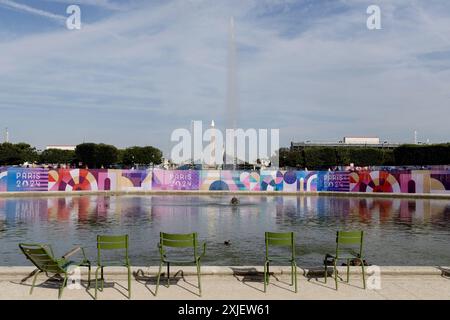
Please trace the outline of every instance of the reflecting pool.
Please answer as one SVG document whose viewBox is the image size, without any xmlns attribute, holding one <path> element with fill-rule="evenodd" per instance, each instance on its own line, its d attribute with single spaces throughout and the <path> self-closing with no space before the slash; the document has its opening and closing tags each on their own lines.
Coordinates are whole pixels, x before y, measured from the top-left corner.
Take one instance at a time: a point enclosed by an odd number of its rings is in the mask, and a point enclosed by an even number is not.
<svg viewBox="0 0 450 320">
<path fill-rule="evenodd" d="M 96 234 L 119 234 L 128 233 L 130 237 L 130 260 L 134 266 L 156 265 L 159 260 L 157 244 L 160 231 L 180 233 L 198 231 L 200 240 L 207 240 L 207 254 L 204 265 L 262 265 L 264 253 L 264 231 L 294 231 L 296 235 L 298 264 L 303 267 L 320 266 L 325 253 L 333 251 L 335 244 L 335 232 L 339 229 L 361 229 L 365 231 L 365 256 L 369 263 L 380 265 L 448 265 L 450 261 L 450 200 L 439 199 L 376 198 L 317 196 L 238 196 L 241 205 L 233 207 L 228 204 L 233 196 L 177 195 L 124 195 L 116 196 L 94 195 L 48 197 L 0 198 L 0 265 L 30 265 L 19 251 L 18 242 L 39 242 L 52 244 L 56 254 L 61 255 L 76 245 L 84 245 L 91 260 L 96 261 Z M 223 244 L 230 239 L 230 245 Z"/>
</svg>

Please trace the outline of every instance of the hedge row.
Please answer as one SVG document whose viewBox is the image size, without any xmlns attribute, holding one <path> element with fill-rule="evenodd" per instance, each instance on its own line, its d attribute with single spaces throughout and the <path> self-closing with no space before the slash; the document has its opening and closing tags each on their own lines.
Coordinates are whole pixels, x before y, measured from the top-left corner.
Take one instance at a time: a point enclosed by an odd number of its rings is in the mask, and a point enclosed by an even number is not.
<svg viewBox="0 0 450 320">
<path fill-rule="evenodd" d="M 450 165 L 450 142 L 445 144 L 425 145 L 404 145 L 397 147 L 394 151 L 395 163 L 398 165 Z"/>
<path fill-rule="evenodd" d="M 395 165 L 399 166 L 406 165 L 450 165 L 450 144 L 437 144 L 435 145 L 402 145 L 394 149 L 384 149 L 365 147 L 320 147 L 306 146 L 298 151 L 280 150 L 280 167 L 286 167 L 316 169 L 326 169 L 335 166 L 344 166 L 352 163 L 356 166 L 388 166 Z"/>
</svg>

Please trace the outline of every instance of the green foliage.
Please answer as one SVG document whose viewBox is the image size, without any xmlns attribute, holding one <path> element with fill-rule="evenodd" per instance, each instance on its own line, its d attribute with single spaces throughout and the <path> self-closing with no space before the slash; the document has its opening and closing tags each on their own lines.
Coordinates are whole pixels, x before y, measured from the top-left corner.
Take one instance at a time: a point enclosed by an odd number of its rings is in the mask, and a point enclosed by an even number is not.
<svg viewBox="0 0 450 320">
<path fill-rule="evenodd" d="M 75 153 L 77 162 L 81 162 L 82 164 L 91 168 L 95 167 L 97 162 L 96 155 L 97 157 L 96 150 L 96 144 L 94 143 L 83 143 L 76 146 Z"/>
<path fill-rule="evenodd" d="M 74 161 L 75 157 L 75 152 L 70 150 L 48 149 L 49 150 L 44 150 L 39 156 L 39 161 L 40 163 L 51 164 L 66 164 L 71 163 Z"/>
<path fill-rule="evenodd" d="M 291 151 L 288 149 L 283 148 L 279 150 L 279 162 L 281 167 L 301 168 L 304 167 L 305 161 L 304 157 L 303 152 L 297 151 Z"/>
<path fill-rule="evenodd" d="M 22 164 L 25 162 L 30 162 L 30 163 L 38 161 L 38 156 L 37 152 L 35 148 L 26 143 L 19 143 L 15 144 L 9 143 L 2 143 L 0 146 L 0 165 L 17 165 Z"/>
<path fill-rule="evenodd" d="M 305 167 L 309 169 L 325 169 L 336 165 L 337 161 L 336 153 L 335 148 L 329 147 L 305 147 L 303 151 L 305 162 Z"/>
<path fill-rule="evenodd" d="M 345 166 L 353 162 L 355 166 L 395 165 L 394 154 L 392 150 L 388 149 L 381 149 L 366 147 L 350 147 L 352 146 L 332 147 L 307 146 L 300 150 L 291 151 L 286 149 L 282 149 L 279 154 L 280 156 L 280 166 L 285 167 L 306 168 L 313 170 L 327 169 L 336 165 Z"/>
<path fill-rule="evenodd" d="M 450 142 L 445 144 L 425 145 L 402 145 L 398 147 L 394 150 L 394 157 L 396 165 L 446 165 L 450 164 Z"/>
<path fill-rule="evenodd" d="M 154 147 L 150 146 L 141 147 L 137 146 L 133 146 L 121 151 L 121 161 L 124 165 L 131 166 L 136 164 L 141 165 L 148 165 L 152 164 L 156 165 L 162 163 L 162 151 Z"/>
<path fill-rule="evenodd" d="M 111 145 L 103 144 L 88 143 L 84 143 L 76 146 L 75 152 L 76 160 L 84 165 L 86 165 L 90 168 L 98 168 L 102 167 L 106 168 L 117 162 L 118 158 L 118 151 L 116 147 Z"/>
<path fill-rule="evenodd" d="M 384 149 L 383 156 L 383 165 L 391 166 L 396 165 L 394 155 L 394 150 L 390 149 Z"/>
<path fill-rule="evenodd" d="M 117 163 L 118 159 L 118 150 L 115 146 L 111 145 L 103 144 L 97 144 L 96 147 L 96 166 L 98 167 L 102 167 L 106 168 L 112 165 L 113 164 Z"/>
<path fill-rule="evenodd" d="M 381 149 L 369 148 L 350 148 L 348 151 L 348 155 L 350 162 L 356 164 L 354 165 L 358 166 L 383 165 L 383 152 Z"/>
</svg>

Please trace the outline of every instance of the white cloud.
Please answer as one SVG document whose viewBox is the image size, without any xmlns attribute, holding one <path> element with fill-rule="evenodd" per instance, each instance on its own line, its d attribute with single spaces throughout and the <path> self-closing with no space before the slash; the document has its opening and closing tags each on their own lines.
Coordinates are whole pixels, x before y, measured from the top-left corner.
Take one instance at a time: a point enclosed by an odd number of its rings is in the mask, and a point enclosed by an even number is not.
<svg viewBox="0 0 450 320">
<path fill-rule="evenodd" d="M 42 10 L 23 4 L 18 3 L 10 0 L 0 0 L 0 6 L 11 9 L 28 13 L 52 19 L 53 20 L 60 22 L 64 22 L 66 19 L 66 17 L 49 12 Z"/>
<path fill-rule="evenodd" d="M 12 41 L 0 41 L 0 106 L 9 121 L 1 120 L 0 126 L 31 128 L 21 131 L 21 139 L 40 145 L 48 143 L 76 143 L 83 138 L 123 145 L 151 143 L 168 150 L 170 131 L 180 126 L 188 127 L 191 119 L 215 120 L 220 127 L 225 107 L 228 16 L 235 16 L 238 52 L 240 110 L 239 121 L 242 127 L 281 128 L 282 145 L 287 145 L 291 140 L 337 139 L 346 134 L 378 135 L 392 141 L 408 141 L 414 129 L 434 141 L 448 140 L 447 120 L 449 115 L 450 54 L 445 60 L 445 52 L 450 52 L 450 46 L 442 38 L 449 37 L 441 30 L 450 30 L 450 21 L 435 6 L 409 5 L 407 1 L 381 2 L 383 30 L 367 31 L 365 7 L 358 1 L 341 1 L 345 10 L 308 17 L 308 24 L 298 27 L 293 21 L 305 18 L 292 7 L 279 13 L 264 14 L 259 1 L 172 1 L 148 4 L 140 9 L 116 13 L 108 19 L 73 32 L 62 28 L 50 33 L 31 35 Z M 444 52 L 444 58 L 428 59 L 427 53 Z M 267 1 L 264 6 L 279 5 L 280 1 Z M 66 133 L 55 136 L 60 130 Z"/>
<path fill-rule="evenodd" d="M 83 5 L 100 7 L 103 8 L 110 10 L 116 11 L 121 11 L 126 9 L 130 7 L 128 1 L 115 2 L 108 0 L 76 0 L 78 1 L 70 0 L 45 0 L 45 1 L 69 4 L 75 4 L 83 6 Z"/>
</svg>

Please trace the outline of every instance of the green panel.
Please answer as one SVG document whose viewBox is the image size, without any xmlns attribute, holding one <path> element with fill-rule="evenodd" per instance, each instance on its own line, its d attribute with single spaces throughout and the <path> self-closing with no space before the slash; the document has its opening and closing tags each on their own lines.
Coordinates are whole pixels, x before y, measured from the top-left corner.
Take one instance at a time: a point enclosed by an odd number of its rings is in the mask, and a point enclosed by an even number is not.
<svg viewBox="0 0 450 320">
<path fill-rule="evenodd" d="M 97 241 L 100 242 L 126 242 L 128 236 L 126 235 L 108 236 L 106 235 L 98 235 L 97 237 Z"/>
<path fill-rule="evenodd" d="M 183 234 L 174 234 L 164 233 L 160 233 L 160 234 L 163 239 L 174 240 L 193 240 L 195 236 L 195 233 Z"/>
<path fill-rule="evenodd" d="M 280 246 L 291 246 L 292 244 L 292 240 L 290 239 L 268 239 L 267 241 L 269 245 Z"/>
<path fill-rule="evenodd" d="M 338 231 L 337 233 L 338 237 L 361 237 L 363 232 L 361 231 Z"/>
<path fill-rule="evenodd" d="M 27 253 L 26 255 L 31 259 L 38 261 L 53 261 L 54 259 L 54 258 L 47 254 L 41 255 L 34 255 L 36 254 L 31 255 Z"/>
<path fill-rule="evenodd" d="M 47 253 L 45 249 L 43 248 L 32 248 L 34 249 L 27 248 L 23 248 L 23 249 L 27 254 L 34 255 L 47 255 Z"/>
<path fill-rule="evenodd" d="M 28 248 L 32 249 L 43 248 L 49 245 L 37 243 L 21 243 L 20 242 L 19 247 L 23 249 Z"/>
<path fill-rule="evenodd" d="M 187 241 L 174 241 L 170 240 L 162 239 L 162 245 L 170 247 L 194 247 L 194 243 L 192 239 Z"/>
<path fill-rule="evenodd" d="M 361 237 L 339 237 L 338 239 L 338 243 L 341 244 L 354 244 L 354 245 L 362 243 L 361 242 Z"/>
<path fill-rule="evenodd" d="M 363 232 L 361 231 L 338 231 L 337 234 L 337 242 L 340 244 L 360 244 L 362 241 Z"/>
<path fill-rule="evenodd" d="M 45 256 L 30 256 L 30 260 L 31 259 L 36 262 L 39 263 L 47 263 L 51 261 L 53 261 L 55 260 L 51 257 L 47 255 Z"/>
<path fill-rule="evenodd" d="M 64 273 L 66 272 L 62 269 L 56 266 L 52 266 L 50 267 L 45 267 L 45 271 L 47 272 L 54 273 Z"/>
<path fill-rule="evenodd" d="M 293 236 L 293 232 L 279 233 L 269 232 L 265 232 L 266 238 L 286 238 L 291 239 Z"/>
<path fill-rule="evenodd" d="M 97 244 L 97 248 L 100 249 L 107 250 L 122 249 L 126 249 L 127 247 L 126 243 L 124 242 L 102 242 Z"/>
</svg>

